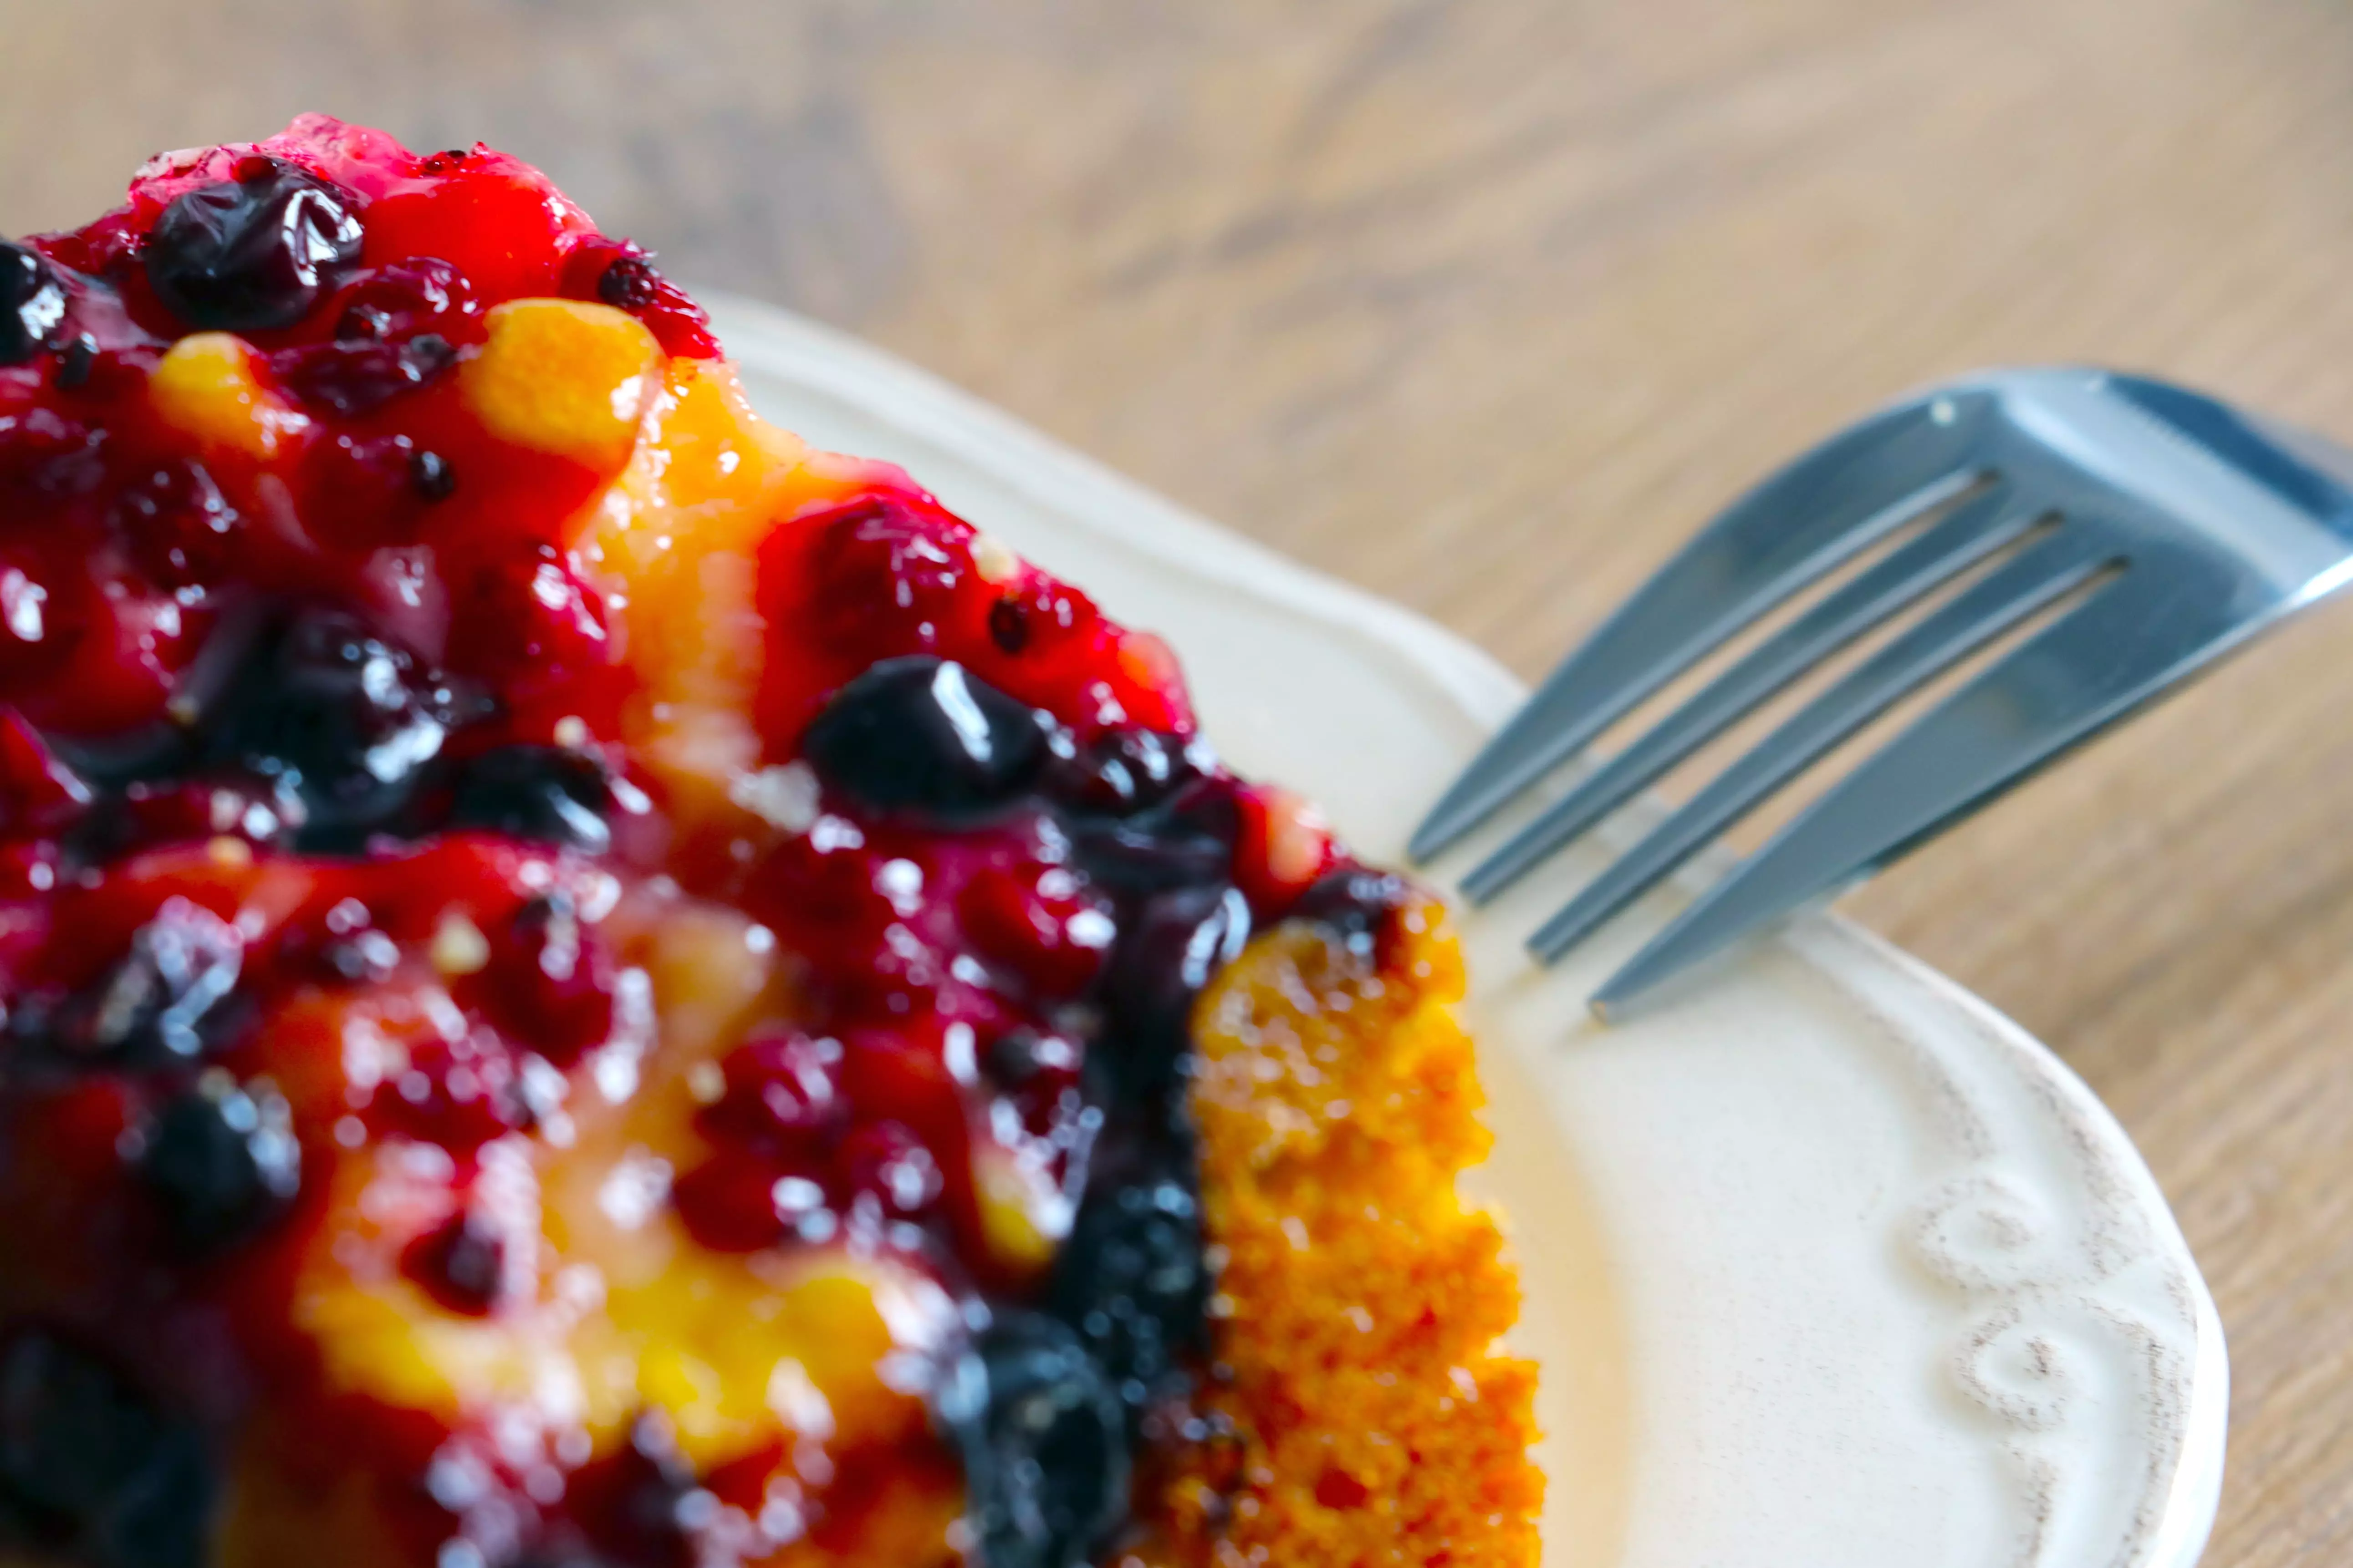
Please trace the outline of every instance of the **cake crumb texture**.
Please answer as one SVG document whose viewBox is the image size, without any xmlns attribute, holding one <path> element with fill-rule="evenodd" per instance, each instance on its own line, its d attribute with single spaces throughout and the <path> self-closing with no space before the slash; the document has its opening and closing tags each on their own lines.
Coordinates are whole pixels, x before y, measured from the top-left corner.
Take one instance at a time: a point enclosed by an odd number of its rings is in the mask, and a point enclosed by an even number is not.
<svg viewBox="0 0 2353 1568">
<path fill-rule="evenodd" d="M 1224 1252 L 1213 1376 L 1203 1413 L 1232 1435 L 1191 1446 L 1138 1508 L 1152 1532 L 1125 1560 L 1146 1568 L 1166 1564 L 1446 1564 L 1452 1568 L 1518 1568 L 1536 1563 L 1544 1479 L 1531 1458 L 1535 1365 L 1500 1352 L 1497 1340 L 1517 1316 L 1518 1290 L 1493 1218 L 1461 1203 L 1454 1178 L 1487 1152 L 1472 1042 L 1455 1014 L 1465 987 L 1460 947 L 1437 904 L 1419 896 L 1398 911 L 1377 944 L 1292 921 L 1256 941 L 1202 995 L 1194 1018 L 1198 1063 L 1194 1091 L 1208 1236 Z"/>
</svg>

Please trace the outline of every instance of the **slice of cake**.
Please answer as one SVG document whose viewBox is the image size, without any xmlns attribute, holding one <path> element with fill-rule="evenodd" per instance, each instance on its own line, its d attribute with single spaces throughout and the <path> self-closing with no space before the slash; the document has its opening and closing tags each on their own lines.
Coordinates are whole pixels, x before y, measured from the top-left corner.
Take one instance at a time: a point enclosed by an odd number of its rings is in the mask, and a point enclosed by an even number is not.
<svg viewBox="0 0 2353 1568">
<path fill-rule="evenodd" d="M 308 115 L 268 142 L 159 156 L 106 217 L 0 251 L 0 1556 L 109 1568 L 721 1568 L 727 1564 L 1529 1564 L 1535 1555 L 1530 1367 L 1494 1350 L 1517 1304 L 1492 1224 L 1458 1205 L 1453 1178 L 1483 1149 L 1454 946 L 1429 898 L 1353 860 L 1296 796 L 1233 777 L 1200 740 L 1171 653 L 960 520 L 892 466 L 817 452 L 753 415 L 693 302 L 525 165 L 481 146 L 417 157 L 380 133 Z"/>
</svg>

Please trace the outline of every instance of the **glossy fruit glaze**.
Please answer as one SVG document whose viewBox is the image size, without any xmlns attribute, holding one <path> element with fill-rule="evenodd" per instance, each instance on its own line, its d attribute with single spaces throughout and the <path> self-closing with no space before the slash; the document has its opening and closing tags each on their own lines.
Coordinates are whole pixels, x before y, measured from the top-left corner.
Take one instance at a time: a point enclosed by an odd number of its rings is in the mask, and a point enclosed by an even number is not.
<svg viewBox="0 0 2353 1568">
<path fill-rule="evenodd" d="M 979 1560 L 1060 1568 L 1118 1541 L 1136 1449 L 1216 1436 L 1188 1400 L 1211 1284 L 1185 1085 L 1192 1001 L 1253 930 L 1297 913 L 1361 934 L 1401 900 L 1398 883 L 1355 868 L 1294 797 L 1233 780 L 1203 747 L 1168 652 L 959 520 L 893 468 L 813 452 L 751 416 L 693 303 L 522 163 L 482 147 L 416 156 L 380 133 L 308 115 L 267 142 L 159 156 L 96 224 L 0 247 L 0 1542 L 111 1568 L 341 1561 L 465 1568 Z"/>
</svg>

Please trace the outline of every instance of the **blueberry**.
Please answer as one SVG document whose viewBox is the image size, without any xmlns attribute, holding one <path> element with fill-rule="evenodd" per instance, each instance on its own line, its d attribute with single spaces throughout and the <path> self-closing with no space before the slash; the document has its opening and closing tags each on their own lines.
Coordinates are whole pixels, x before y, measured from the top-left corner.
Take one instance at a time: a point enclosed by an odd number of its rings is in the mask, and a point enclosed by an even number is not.
<svg viewBox="0 0 2353 1568">
<path fill-rule="evenodd" d="M 0 1350 L 0 1541 L 17 1535 L 24 1543 L 109 1568 L 196 1568 L 205 1559 L 215 1481 L 196 1431 L 168 1417 L 114 1370 L 80 1349 L 40 1330 L 20 1331 Z"/>
<path fill-rule="evenodd" d="M 1050 768 L 1047 788 L 1059 802 L 1083 813 L 1120 816 L 1159 804 L 1199 773 L 1181 737 L 1143 730 L 1115 730 L 1103 732 L 1068 759 L 1058 759 Z"/>
<path fill-rule="evenodd" d="M 273 1091 L 251 1091 L 214 1081 L 185 1091 L 164 1104 L 150 1129 L 137 1164 L 140 1177 L 159 1208 L 171 1244 L 185 1258 L 204 1257 L 240 1240 L 275 1215 L 296 1193 L 300 1184 L 300 1152 L 290 1128 L 287 1106 Z"/>
<path fill-rule="evenodd" d="M 1316 922 L 1356 957 L 1373 958 L 1380 934 L 1392 916 L 1407 902 L 1411 893 L 1408 883 L 1397 875 L 1357 867 L 1331 871 L 1310 887 L 1293 908 L 1290 918 Z"/>
<path fill-rule="evenodd" d="M 1157 1103 L 1170 1094 L 1189 1047 L 1193 1002 L 1220 967 L 1238 956 L 1251 932 L 1248 900 L 1234 888 L 1212 885 L 1181 888 L 1151 896 L 1121 932 L 1103 982 L 1104 1027 L 1100 1044 L 1087 1055 L 1089 1069 L 1108 1079 L 1110 1097 L 1123 1104 Z"/>
<path fill-rule="evenodd" d="M 219 1038 L 233 1013 L 228 1005 L 242 969 L 243 938 L 235 927 L 207 909 L 174 896 L 132 937 L 129 952 L 93 984 L 65 1004 L 52 1026 L 58 1047 L 81 1058 L 129 1058 L 144 1064 L 196 1058 Z"/>
<path fill-rule="evenodd" d="M 1057 1258 L 1047 1297 L 1049 1310 L 1073 1327 L 1134 1413 L 1169 1393 L 1183 1375 L 1182 1360 L 1204 1345 L 1209 1281 L 1198 1203 L 1184 1162 L 1170 1162 L 1171 1168 L 1134 1180 L 1109 1179 L 1109 1171 L 1097 1172 L 1072 1230 Z"/>
<path fill-rule="evenodd" d="M 41 351 L 66 318 L 68 297 L 52 266 L 37 252 L 26 247 L 0 241 L 0 365 L 22 363 Z"/>
<path fill-rule="evenodd" d="M 291 776 L 308 815 L 296 846 L 309 853 L 361 848 L 368 833 L 385 827 L 410 798 L 422 770 L 440 751 L 448 730 L 480 715 L 481 705 L 430 672 L 420 670 L 407 653 L 375 637 L 354 617 L 329 609 L 301 614 L 249 668 L 210 744 L 216 758 L 269 776 Z"/>
<path fill-rule="evenodd" d="M 601 853 L 611 844 L 607 816 L 614 805 L 608 776 L 596 758 L 563 748 L 517 745 L 499 748 L 468 761 L 457 774 L 448 823 L 451 828 L 476 828 Z"/>
<path fill-rule="evenodd" d="M 906 812 L 943 818 L 965 817 L 1012 799 L 1029 787 L 1050 754 L 1050 719 L 949 662 L 924 655 L 881 660 L 841 689 L 809 727 L 803 740 L 803 753 L 823 781 L 859 805 L 881 813 Z"/>
<path fill-rule="evenodd" d="M 1001 1313 L 950 1378 L 939 1402 L 942 1418 L 955 1435 L 966 1465 L 967 1521 L 980 1542 L 980 1560 L 990 1568 L 1080 1568 L 1127 1513 L 1130 1462 L 1124 1415 L 1120 1401 L 1075 1334 L 1066 1325 L 1040 1314 L 1016 1311 Z"/>
<path fill-rule="evenodd" d="M 1079 814 L 1067 821 L 1074 863 L 1091 881 L 1116 897 L 1135 897 L 1189 888 L 1220 887 L 1229 879 L 1240 818 L 1229 780 L 1198 778 L 1177 787 L 1163 799 L 1123 816 Z"/>
<path fill-rule="evenodd" d="M 153 227 L 143 253 L 147 277 L 157 299 L 182 320 L 199 328 L 247 331 L 286 327 L 297 322 L 360 261 L 364 233 L 345 193 L 315 176 L 273 159 L 256 156 L 242 161 L 234 180 L 184 193 L 166 207 Z"/>
</svg>

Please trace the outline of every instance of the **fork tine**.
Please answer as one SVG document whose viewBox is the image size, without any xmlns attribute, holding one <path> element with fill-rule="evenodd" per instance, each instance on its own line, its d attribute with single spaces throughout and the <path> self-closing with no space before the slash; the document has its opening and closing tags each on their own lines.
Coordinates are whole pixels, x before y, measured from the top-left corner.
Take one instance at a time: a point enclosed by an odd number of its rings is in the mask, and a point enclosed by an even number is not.
<svg viewBox="0 0 2353 1568">
<path fill-rule="evenodd" d="M 2009 485 L 1998 481 L 1801 615 L 1586 778 L 1466 876 L 1461 885 L 1471 902 L 1482 905 L 1829 655 L 2029 530 L 2037 514 L 2020 505 Z"/>
<path fill-rule="evenodd" d="M 2085 531 L 2062 526 L 1888 642 L 1727 769 L 1611 866 L 1535 933 L 1527 945 L 1547 963 L 1661 880 L 1794 776 L 1905 694 L 2092 575 L 2107 559 Z"/>
<path fill-rule="evenodd" d="M 1593 738 L 1603 728 L 1767 610 L 1924 509 L 1964 489 L 1976 475 L 1958 471 L 1993 408 L 1989 394 L 1969 391 L 1917 398 L 1866 419 L 1781 469 L 1723 512 L 1556 669 L 1432 808 L 1409 841 L 1409 853 L 1419 861 L 1441 851 Z"/>
<path fill-rule="evenodd" d="M 2184 581 L 2157 582 L 2138 565 L 1978 676 L 1858 768 L 1672 921 L 1604 984 L 1592 999 L 1596 1012 L 1607 1013 L 1728 944 L 1743 932 L 1873 870 L 1981 806 L 2016 781 L 2134 710 L 2256 628 L 2215 588 L 2201 597 Z"/>
</svg>

